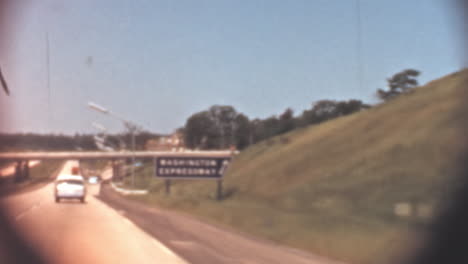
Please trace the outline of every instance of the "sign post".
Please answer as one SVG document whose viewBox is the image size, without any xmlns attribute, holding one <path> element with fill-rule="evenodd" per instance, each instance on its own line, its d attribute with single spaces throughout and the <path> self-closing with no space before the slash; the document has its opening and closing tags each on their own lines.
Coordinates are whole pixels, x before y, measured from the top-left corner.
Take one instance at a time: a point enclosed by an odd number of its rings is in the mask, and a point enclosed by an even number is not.
<svg viewBox="0 0 468 264">
<path fill-rule="evenodd" d="M 222 178 L 228 166 L 231 159 L 230 157 L 191 157 L 183 156 L 179 157 L 167 156 L 162 156 L 155 158 L 155 175 L 157 178 L 161 178 L 165 180 L 165 186 L 166 194 L 170 195 L 170 185 L 172 179 L 211 179 L 217 181 L 217 185 L 216 200 L 222 200 Z"/>
<path fill-rule="evenodd" d="M 217 194 L 216 196 L 218 201 L 222 200 L 222 179 L 218 179 L 220 180 L 217 180 Z"/>
<path fill-rule="evenodd" d="M 166 195 L 169 195 L 170 193 L 170 186 L 171 184 L 170 179 L 165 179 L 165 189 Z"/>
</svg>

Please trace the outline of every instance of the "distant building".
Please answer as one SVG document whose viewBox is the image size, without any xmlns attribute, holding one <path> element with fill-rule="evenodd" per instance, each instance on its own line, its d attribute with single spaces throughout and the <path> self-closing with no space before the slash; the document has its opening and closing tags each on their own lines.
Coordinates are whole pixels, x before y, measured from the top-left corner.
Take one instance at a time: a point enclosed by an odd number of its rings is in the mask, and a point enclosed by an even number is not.
<svg viewBox="0 0 468 264">
<path fill-rule="evenodd" d="M 185 148 L 183 137 L 184 136 L 180 133 L 177 133 L 177 132 L 167 136 L 162 136 L 156 139 L 151 139 L 146 142 L 145 146 L 146 150 L 155 151 L 183 151 Z"/>
</svg>

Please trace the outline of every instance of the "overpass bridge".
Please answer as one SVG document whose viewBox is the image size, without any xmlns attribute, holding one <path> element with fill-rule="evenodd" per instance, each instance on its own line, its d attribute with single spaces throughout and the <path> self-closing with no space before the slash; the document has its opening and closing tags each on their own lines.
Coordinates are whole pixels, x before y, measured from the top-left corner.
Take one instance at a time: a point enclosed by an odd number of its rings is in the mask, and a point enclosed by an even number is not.
<svg viewBox="0 0 468 264">
<path fill-rule="evenodd" d="M 180 152 L 158 151 L 113 151 L 109 152 L 91 151 L 76 151 L 54 152 L 43 151 L 25 152 L 0 152 L 0 161 L 16 162 L 15 173 L 16 179 L 20 180 L 29 177 L 29 161 L 36 160 L 104 160 L 110 160 L 113 164 L 113 174 L 116 175 L 116 161 L 132 158 L 139 159 L 154 159 L 161 156 L 168 157 L 231 157 L 233 153 L 231 150 L 223 150 L 219 151 L 186 151 Z"/>
</svg>

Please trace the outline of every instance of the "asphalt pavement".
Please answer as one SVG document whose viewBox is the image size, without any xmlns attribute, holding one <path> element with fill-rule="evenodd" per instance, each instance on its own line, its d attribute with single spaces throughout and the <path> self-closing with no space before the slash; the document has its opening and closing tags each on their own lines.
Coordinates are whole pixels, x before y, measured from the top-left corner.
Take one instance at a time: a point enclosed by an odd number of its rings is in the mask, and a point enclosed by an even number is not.
<svg viewBox="0 0 468 264">
<path fill-rule="evenodd" d="M 53 183 L 42 188 L 26 193 L 6 197 L 1 200 L 2 205 L 6 207 L 11 221 L 19 232 L 48 259 L 49 263 L 65 263 L 70 264 L 81 263 L 160 263 L 177 264 L 188 263 L 158 241 L 144 232 L 127 219 L 94 197 L 99 191 L 99 185 L 89 187 L 86 203 L 82 204 L 78 201 L 66 201 L 55 204 L 53 192 Z M 70 173 L 70 168 L 75 165 L 77 161 L 69 161 L 64 166 L 61 173 Z"/>
<path fill-rule="evenodd" d="M 166 264 L 177 263 L 205 264 L 232 263 L 246 264 L 263 263 L 273 264 L 277 263 L 302 264 L 335 264 L 340 263 L 319 256 L 279 245 L 217 226 L 205 223 L 190 216 L 156 208 L 150 208 L 123 198 L 108 189 L 97 185 L 89 185 L 85 204 L 78 201 L 66 201 L 55 203 L 52 183 L 41 188 L 28 192 L 1 198 L 0 202 L 7 210 L 10 221 L 16 226 L 16 230 L 47 258 L 49 263 L 65 263 L 69 264 L 80 263 L 162 263 Z M 70 173 L 70 168 L 77 165 L 77 161 L 67 161 L 64 166 L 61 173 Z M 106 178 L 110 175 L 102 175 Z"/>
</svg>

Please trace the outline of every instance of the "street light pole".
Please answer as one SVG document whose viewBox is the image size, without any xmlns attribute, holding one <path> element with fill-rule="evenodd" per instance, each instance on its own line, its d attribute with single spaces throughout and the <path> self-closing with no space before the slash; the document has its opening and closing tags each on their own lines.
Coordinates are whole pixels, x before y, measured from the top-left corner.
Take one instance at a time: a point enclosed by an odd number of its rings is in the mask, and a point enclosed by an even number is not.
<svg viewBox="0 0 468 264">
<path fill-rule="evenodd" d="M 134 171 L 135 157 L 134 152 L 135 154 L 136 142 L 135 133 L 137 129 L 137 126 L 131 122 L 125 121 L 124 124 L 129 131 L 130 131 L 131 141 L 131 149 L 133 153 L 133 154 L 131 157 L 132 167 L 131 165 L 132 182 L 132 186 L 135 186 Z"/>
<path fill-rule="evenodd" d="M 92 126 L 98 130 L 102 133 L 105 133 L 107 129 L 102 125 L 96 122 L 94 122 L 93 121 Z"/>
<path fill-rule="evenodd" d="M 135 134 L 137 127 L 134 123 L 127 120 L 117 115 L 106 108 L 103 107 L 93 102 L 88 102 L 88 107 L 92 109 L 93 110 L 109 115 L 115 118 L 120 120 L 129 131 L 130 129 L 131 137 L 131 149 L 132 153 L 131 162 L 132 162 L 131 167 L 131 171 L 132 185 L 134 188 L 135 184 L 135 172 L 134 168 L 135 160 Z"/>
<path fill-rule="evenodd" d="M 111 144 L 110 143 L 107 147 L 105 144 L 106 143 L 106 139 L 108 136 L 106 133 L 107 129 L 102 125 L 101 124 L 96 122 L 92 122 L 92 126 L 98 130 L 99 130 L 100 133 L 94 137 L 95 142 L 99 149 L 106 151 L 114 151 L 115 146 L 114 146 Z M 98 135 L 101 134 L 101 136 Z"/>
</svg>

